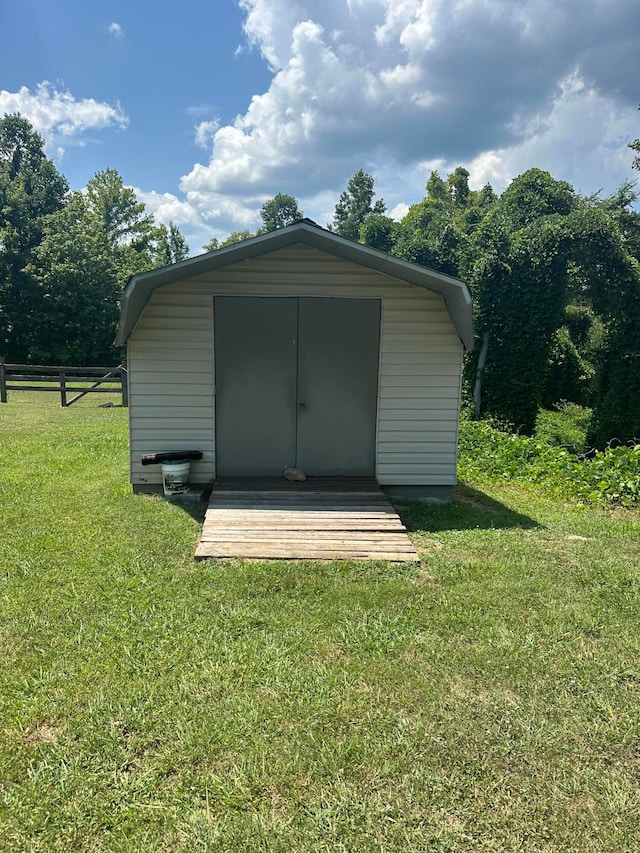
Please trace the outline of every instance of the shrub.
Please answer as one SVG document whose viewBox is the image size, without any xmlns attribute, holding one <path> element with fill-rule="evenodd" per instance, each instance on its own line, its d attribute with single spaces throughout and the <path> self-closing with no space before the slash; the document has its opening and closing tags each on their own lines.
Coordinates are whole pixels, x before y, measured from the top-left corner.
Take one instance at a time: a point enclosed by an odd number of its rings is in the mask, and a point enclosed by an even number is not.
<svg viewBox="0 0 640 853">
<path fill-rule="evenodd" d="M 480 481 L 484 479 L 517 481 L 541 485 L 555 494 L 601 504 L 616 504 L 630 507 L 640 505 L 640 445 L 611 446 L 588 457 L 576 456 L 563 447 L 553 446 L 539 437 L 532 438 L 508 432 L 489 421 L 463 421 L 460 430 L 459 453 L 459 471 L 462 478 L 471 481 Z"/>
<path fill-rule="evenodd" d="M 574 403 L 563 403 L 555 410 L 549 410 L 541 409 L 538 413 L 535 436 L 551 445 L 564 447 L 570 452 L 576 454 L 584 453 L 587 448 L 586 436 L 591 417 L 591 409 L 580 406 Z"/>
</svg>

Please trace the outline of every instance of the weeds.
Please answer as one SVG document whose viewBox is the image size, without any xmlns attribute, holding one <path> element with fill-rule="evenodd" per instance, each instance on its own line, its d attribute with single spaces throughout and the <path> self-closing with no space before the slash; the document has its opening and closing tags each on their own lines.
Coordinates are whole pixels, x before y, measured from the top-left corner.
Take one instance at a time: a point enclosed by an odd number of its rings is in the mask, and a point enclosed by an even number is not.
<svg viewBox="0 0 640 853">
<path fill-rule="evenodd" d="M 603 505 L 637 506 L 640 500 L 640 445 L 626 446 L 612 446 L 588 456 L 576 456 L 563 447 L 551 446 L 541 438 L 524 436 L 504 431 L 487 421 L 463 421 L 461 425 L 459 447 L 459 473 L 462 478 L 471 482 L 481 482 L 487 479 L 513 481 L 538 485 L 563 498 L 581 500 Z"/>
</svg>

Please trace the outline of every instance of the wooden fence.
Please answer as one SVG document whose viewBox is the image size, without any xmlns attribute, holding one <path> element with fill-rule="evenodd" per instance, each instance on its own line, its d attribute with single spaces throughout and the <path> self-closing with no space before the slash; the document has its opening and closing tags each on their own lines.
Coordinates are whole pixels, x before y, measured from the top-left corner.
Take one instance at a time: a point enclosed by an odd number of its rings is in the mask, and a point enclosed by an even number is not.
<svg viewBox="0 0 640 853">
<path fill-rule="evenodd" d="M 68 407 L 89 393 L 121 393 L 123 407 L 128 406 L 127 368 L 122 364 L 116 367 L 86 367 L 52 366 L 21 364 L 8 364 L 0 361 L 0 402 L 7 403 L 7 391 L 39 391 L 59 393 L 62 407 Z M 107 382 L 111 387 L 101 387 Z M 74 395 L 69 399 L 68 394 Z"/>
</svg>

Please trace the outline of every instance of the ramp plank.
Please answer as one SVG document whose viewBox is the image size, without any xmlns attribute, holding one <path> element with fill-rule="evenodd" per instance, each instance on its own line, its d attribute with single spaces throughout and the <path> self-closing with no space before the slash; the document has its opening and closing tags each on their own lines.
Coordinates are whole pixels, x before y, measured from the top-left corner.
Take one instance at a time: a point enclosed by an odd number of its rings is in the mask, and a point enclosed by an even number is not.
<svg viewBox="0 0 640 853">
<path fill-rule="evenodd" d="M 363 478 L 311 478 L 302 483 L 266 478 L 221 478 L 214 486 L 207 511 L 199 544 L 195 554 L 196 559 L 237 557 L 249 559 L 380 560 L 399 562 L 418 562 L 419 558 L 400 519 L 375 480 Z"/>
</svg>

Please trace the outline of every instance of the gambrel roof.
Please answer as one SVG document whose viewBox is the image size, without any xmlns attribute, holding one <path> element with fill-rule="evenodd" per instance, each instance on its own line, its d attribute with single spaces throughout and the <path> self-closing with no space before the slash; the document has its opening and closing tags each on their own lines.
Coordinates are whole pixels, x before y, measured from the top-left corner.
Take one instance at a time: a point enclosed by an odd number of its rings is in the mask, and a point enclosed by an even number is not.
<svg viewBox="0 0 640 853">
<path fill-rule="evenodd" d="M 461 341 L 469 351 L 473 346 L 473 324 L 471 294 L 467 285 L 460 280 L 429 268 L 405 261 L 386 253 L 344 238 L 319 226 L 309 219 L 302 219 L 288 226 L 171 265 L 132 276 L 127 283 L 122 300 L 120 322 L 116 339 L 117 346 L 125 343 L 154 290 L 165 285 L 255 258 L 263 254 L 295 245 L 306 245 L 414 285 L 440 294 L 443 298 L 451 320 Z"/>
</svg>

